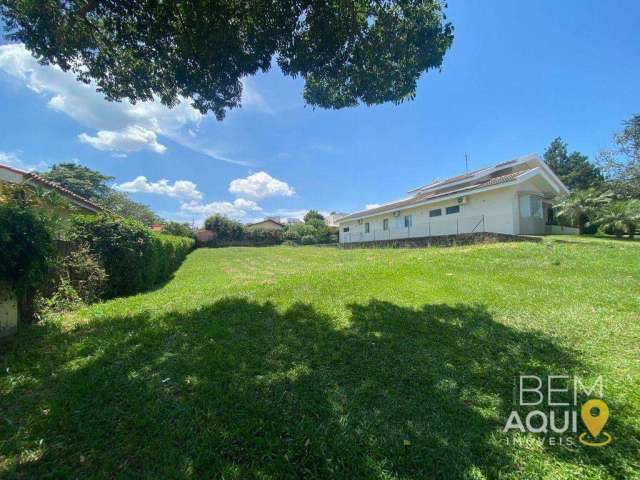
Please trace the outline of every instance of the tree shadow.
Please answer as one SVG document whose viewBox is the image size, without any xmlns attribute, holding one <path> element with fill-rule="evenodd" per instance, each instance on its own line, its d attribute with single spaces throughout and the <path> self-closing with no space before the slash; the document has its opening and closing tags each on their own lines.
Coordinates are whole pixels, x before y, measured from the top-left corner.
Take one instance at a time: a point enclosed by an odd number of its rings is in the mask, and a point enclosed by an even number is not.
<svg viewBox="0 0 640 480">
<path fill-rule="evenodd" d="M 467 478 L 480 475 L 492 478 L 527 469 L 517 447 L 509 444 L 501 430 L 513 406 L 514 380 L 521 373 L 540 375 L 569 374 L 583 367 L 577 353 L 562 348 L 538 333 L 517 331 L 496 321 L 483 306 L 432 304 L 415 309 L 379 301 L 349 305 L 351 320 L 343 325 L 329 315 L 300 302 L 283 311 L 274 306 L 232 297 L 187 313 L 175 312 L 154 318 L 148 313 L 93 321 L 69 332 L 52 327 L 30 337 L 27 349 L 17 346 L 5 354 L 5 362 L 22 365 L 24 382 L 4 391 L 2 404 L 8 427 L 1 436 L 4 466 L 10 477 L 61 477 L 242 478 Z M 599 457 L 579 449 L 548 447 L 545 452 L 569 463 L 594 465 L 621 479 L 630 460 L 613 450 Z"/>
</svg>

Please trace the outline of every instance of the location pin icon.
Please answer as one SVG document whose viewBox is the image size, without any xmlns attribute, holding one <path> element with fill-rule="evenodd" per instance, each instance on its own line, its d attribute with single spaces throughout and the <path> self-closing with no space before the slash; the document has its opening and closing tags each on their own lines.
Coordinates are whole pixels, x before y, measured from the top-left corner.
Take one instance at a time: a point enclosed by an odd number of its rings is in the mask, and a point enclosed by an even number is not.
<svg viewBox="0 0 640 480">
<path fill-rule="evenodd" d="M 606 403 L 599 399 L 591 399 L 583 404 L 581 408 L 581 418 L 594 439 L 599 435 L 607 421 L 609 416 L 609 409 Z M 598 413 L 595 417 L 591 413 L 591 409 L 598 408 Z"/>
</svg>

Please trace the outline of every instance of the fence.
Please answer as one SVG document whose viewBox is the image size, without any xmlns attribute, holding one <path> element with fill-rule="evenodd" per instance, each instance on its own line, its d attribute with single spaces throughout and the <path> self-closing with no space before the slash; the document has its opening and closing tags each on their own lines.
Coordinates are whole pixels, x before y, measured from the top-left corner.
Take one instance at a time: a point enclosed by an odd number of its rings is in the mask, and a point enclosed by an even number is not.
<svg viewBox="0 0 640 480">
<path fill-rule="evenodd" d="M 369 232 L 340 232 L 340 243 L 346 243 L 391 240 L 449 235 L 455 235 L 471 233 L 485 233 L 485 216 L 480 216 L 462 217 L 458 216 L 454 218 L 431 219 L 426 223 L 414 225 L 406 227 L 392 227 L 390 224 L 388 229 L 371 228 Z M 360 224 L 359 227 L 365 229 Z"/>
</svg>

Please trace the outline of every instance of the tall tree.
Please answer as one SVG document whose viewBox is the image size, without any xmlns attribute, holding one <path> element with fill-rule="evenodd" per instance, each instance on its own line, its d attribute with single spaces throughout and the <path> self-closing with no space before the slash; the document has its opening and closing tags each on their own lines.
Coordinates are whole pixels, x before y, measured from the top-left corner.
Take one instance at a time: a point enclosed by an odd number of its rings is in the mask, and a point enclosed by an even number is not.
<svg viewBox="0 0 640 480">
<path fill-rule="evenodd" d="M 125 194 L 111 189 L 109 193 L 100 203 L 113 212 L 124 217 L 131 218 L 147 226 L 154 224 L 159 223 L 163 220 L 151 210 L 147 205 L 136 202 L 132 200 Z"/>
<path fill-rule="evenodd" d="M 640 199 L 640 114 L 636 114 L 629 119 L 623 122 L 623 130 L 614 135 L 614 147 L 610 149 L 601 151 L 598 159 L 615 193 L 620 197 Z"/>
<path fill-rule="evenodd" d="M 602 186 L 604 179 L 599 167 L 589 162 L 588 157 L 576 151 L 569 154 L 567 145 L 559 136 L 551 142 L 544 154 L 544 161 L 554 172 L 570 190 L 582 190 Z"/>
<path fill-rule="evenodd" d="M 63 163 L 54 165 L 48 172 L 41 173 L 41 176 L 60 185 L 65 188 L 85 198 L 95 201 L 103 200 L 107 196 L 111 190 L 107 183 L 113 180 L 114 177 L 104 175 L 99 172 L 84 166 L 72 163 Z"/>
<path fill-rule="evenodd" d="M 74 72 L 78 79 L 86 83 L 92 81 L 108 100 L 129 99 L 133 102 L 155 98 L 172 107 L 184 96 L 203 113 L 213 111 L 219 120 L 223 118 L 226 110 L 241 105 L 242 77 L 271 69 L 273 56 L 285 75 L 305 79 L 304 98 L 309 105 L 325 108 L 342 108 L 360 104 L 398 103 L 415 97 L 417 81 L 423 72 L 439 68 L 453 40 L 453 28 L 446 18 L 441 0 L 191 0 L 187 1 L 113 0 L 0 0 L 0 11 L 10 40 L 22 42 L 42 61 Z"/>
<path fill-rule="evenodd" d="M 125 217 L 132 218 L 146 225 L 157 223 L 161 220 L 148 206 L 135 202 L 123 193 L 114 190 L 106 183 L 112 181 L 114 177 L 104 175 L 97 171 L 81 165 L 71 163 L 55 164 L 48 172 L 39 174 L 47 179 L 55 182 L 73 192 L 97 203 L 115 213 Z"/>
</svg>

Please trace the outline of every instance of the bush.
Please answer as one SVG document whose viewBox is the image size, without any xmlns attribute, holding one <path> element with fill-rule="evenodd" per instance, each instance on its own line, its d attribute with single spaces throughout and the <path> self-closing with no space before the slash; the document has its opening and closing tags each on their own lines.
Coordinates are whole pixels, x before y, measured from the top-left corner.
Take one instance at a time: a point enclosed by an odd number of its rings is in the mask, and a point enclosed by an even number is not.
<svg viewBox="0 0 640 480">
<path fill-rule="evenodd" d="M 306 235 L 302 237 L 301 242 L 304 245 L 311 245 L 316 243 L 316 240 L 314 236 L 310 235 Z"/>
<path fill-rule="evenodd" d="M 58 265 L 56 275 L 61 286 L 66 283 L 75 291 L 79 300 L 83 303 L 87 304 L 95 302 L 101 298 L 108 281 L 108 276 L 104 268 L 96 255 L 92 253 L 87 245 L 80 244 L 61 260 Z"/>
<path fill-rule="evenodd" d="M 0 264 L 0 282 L 8 284 L 18 295 L 23 295 L 42 286 L 46 280 L 49 269 L 54 257 L 53 240 L 46 221 L 33 209 L 14 203 L 10 204 L 0 204 Z"/>
<path fill-rule="evenodd" d="M 169 278 L 172 272 L 175 271 L 194 245 L 194 239 L 153 233 L 143 225 L 133 220 L 101 215 L 97 216 L 75 216 L 72 232 L 72 239 L 76 244 L 87 244 L 91 252 L 97 256 L 104 267 L 108 276 L 108 280 L 105 294 L 109 297 L 132 294 L 146 289 Z"/>
</svg>

